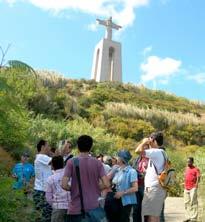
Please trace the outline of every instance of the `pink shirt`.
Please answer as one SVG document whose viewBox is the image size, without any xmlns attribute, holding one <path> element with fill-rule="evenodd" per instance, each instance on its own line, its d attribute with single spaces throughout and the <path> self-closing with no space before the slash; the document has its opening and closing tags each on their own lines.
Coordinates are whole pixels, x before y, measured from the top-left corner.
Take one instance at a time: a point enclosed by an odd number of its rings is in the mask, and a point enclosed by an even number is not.
<svg viewBox="0 0 205 222">
<path fill-rule="evenodd" d="M 88 155 L 81 155 L 77 158 L 79 158 L 79 163 L 80 173 L 82 188 L 84 202 L 84 206 L 85 210 L 86 211 L 97 208 L 99 205 L 98 198 L 100 197 L 101 193 L 99 186 L 99 179 L 105 176 L 105 171 L 103 166 L 101 162 L 95 158 L 92 157 Z M 71 202 L 69 212 L 69 214 L 80 214 L 81 212 L 81 208 L 79 192 L 77 179 L 74 164 L 73 166 L 73 161 L 71 158 L 66 164 L 64 176 L 71 178 Z"/>
<path fill-rule="evenodd" d="M 137 162 L 137 171 L 139 175 L 138 180 L 138 186 L 144 186 L 144 178 L 146 171 L 148 165 L 149 159 L 144 156 L 140 156 L 142 157 L 138 157 L 140 158 Z"/>
<path fill-rule="evenodd" d="M 69 209 L 70 201 L 70 192 L 66 191 L 61 188 L 62 180 L 62 178 L 64 174 L 64 169 L 60 169 L 55 171 L 54 170 L 54 174 L 48 178 L 47 183 L 46 194 L 46 198 L 47 202 L 51 205 L 53 209 Z"/>
</svg>

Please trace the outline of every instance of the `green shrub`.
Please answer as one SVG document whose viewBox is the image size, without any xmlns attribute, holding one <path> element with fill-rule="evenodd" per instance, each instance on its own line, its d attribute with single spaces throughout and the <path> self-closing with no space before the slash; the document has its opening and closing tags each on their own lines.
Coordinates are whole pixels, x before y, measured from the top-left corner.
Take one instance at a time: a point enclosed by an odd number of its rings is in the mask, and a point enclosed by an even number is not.
<svg viewBox="0 0 205 222">
<path fill-rule="evenodd" d="M 18 191 L 11 189 L 13 180 L 11 178 L 5 177 L 0 175 L 0 182 L 1 180 L 0 187 L 0 204 L 1 208 L 0 211 L 0 222 L 34 222 L 33 208 L 33 204 L 32 201 L 25 197 L 25 196 L 22 191 Z"/>
<path fill-rule="evenodd" d="M 133 140 L 139 141 L 145 137 L 146 137 L 151 134 L 155 130 L 151 123 L 140 120 L 128 119 L 117 117 L 115 117 L 107 120 L 107 124 L 108 132 L 118 135 L 127 139 L 128 138 L 135 139 Z"/>
<path fill-rule="evenodd" d="M 84 119 L 82 118 L 65 122 L 61 121 L 56 121 L 48 119 L 45 119 L 40 115 L 30 121 L 29 136 L 30 134 L 30 143 L 31 141 L 34 147 L 38 141 L 43 138 L 47 140 L 52 146 L 56 147 L 59 140 L 65 139 L 67 138 L 71 140 L 75 144 L 78 137 L 83 134 L 87 134 L 93 137 L 94 141 L 93 151 L 96 153 L 102 152 L 105 153 L 113 153 L 116 149 L 115 142 L 117 139 L 117 137 L 108 134 L 105 129 L 97 127 L 96 128 Z"/>
<path fill-rule="evenodd" d="M 176 183 L 172 190 L 169 193 L 170 196 L 183 196 L 184 184 L 183 186 L 184 180 L 184 172 L 186 164 L 186 156 L 184 152 L 182 151 L 174 151 L 173 153 L 173 149 L 169 149 L 169 148 L 166 150 L 171 161 L 173 167 L 176 171 Z"/>
<path fill-rule="evenodd" d="M 70 120 L 67 124 L 67 130 L 72 137 L 73 141 L 76 141 L 79 136 L 83 134 L 86 134 L 91 136 L 94 140 L 93 149 L 92 151 L 96 154 L 101 153 L 105 153 L 109 154 L 113 153 L 117 149 L 116 145 L 116 141 L 120 138 L 114 136 L 107 133 L 106 130 L 101 128 L 97 127 L 96 128 L 84 119 L 80 119 L 82 118 L 71 121 Z"/>
<path fill-rule="evenodd" d="M 39 115 L 35 118 L 30 120 L 30 126 L 28 130 L 28 132 L 30 136 L 30 143 L 34 146 L 36 146 L 37 142 L 41 139 L 43 139 L 47 140 L 50 144 L 51 146 L 56 147 L 56 146 L 59 141 L 59 140 L 68 138 L 71 136 L 70 135 L 66 128 L 66 123 L 62 121 L 55 121 L 50 119 L 46 119 L 41 116 L 43 115 Z"/>
<path fill-rule="evenodd" d="M 1 176 L 5 175 L 6 176 L 10 175 L 11 171 L 11 169 L 14 165 L 15 164 L 13 159 L 9 153 L 4 150 L 4 149 L 0 147 L 0 174 Z"/>
</svg>

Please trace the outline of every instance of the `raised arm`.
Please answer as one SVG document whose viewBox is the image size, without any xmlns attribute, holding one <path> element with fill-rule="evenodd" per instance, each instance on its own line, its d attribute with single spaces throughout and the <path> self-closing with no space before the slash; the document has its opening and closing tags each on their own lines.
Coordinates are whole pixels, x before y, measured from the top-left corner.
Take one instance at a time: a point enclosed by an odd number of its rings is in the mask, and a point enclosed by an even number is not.
<svg viewBox="0 0 205 222">
<path fill-rule="evenodd" d="M 140 153 L 144 152 L 145 148 L 149 145 L 150 141 L 150 139 L 148 138 L 144 138 L 140 144 L 139 144 L 135 150 L 136 153 Z"/>
</svg>

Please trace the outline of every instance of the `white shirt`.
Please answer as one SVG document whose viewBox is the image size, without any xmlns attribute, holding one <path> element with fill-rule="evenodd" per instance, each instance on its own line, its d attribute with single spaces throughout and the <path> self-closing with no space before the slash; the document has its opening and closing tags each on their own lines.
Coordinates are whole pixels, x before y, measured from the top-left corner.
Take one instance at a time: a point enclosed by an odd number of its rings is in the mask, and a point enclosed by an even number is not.
<svg viewBox="0 0 205 222">
<path fill-rule="evenodd" d="M 49 176 L 52 175 L 51 166 L 48 164 L 50 163 L 52 158 L 44 154 L 37 154 L 34 162 L 35 174 L 35 178 L 34 189 L 37 190 L 42 191 L 46 191 L 46 183 Z"/>
<path fill-rule="evenodd" d="M 145 187 L 151 187 L 159 185 L 158 175 L 157 174 L 158 172 L 159 175 L 164 169 L 164 161 L 165 163 L 164 157 L 162 153 L 163 151 L 160 149 L 156 148 L 153 148 L 145 150 L 145 155 L 148 159 L 149 158 L 148 166 L 146 171 L 145 180 Z M 154 167 L 155 164 L 156 170 L 157 168 L 157 173 Z M 154 162 L 154 165 L 153 164 Z"/>
<path fill-rule="evenodd" d="M 111 167 L 107 164 L 103 163 L 103 165 L 106 175 L 111 171 Z"/>
</svg>

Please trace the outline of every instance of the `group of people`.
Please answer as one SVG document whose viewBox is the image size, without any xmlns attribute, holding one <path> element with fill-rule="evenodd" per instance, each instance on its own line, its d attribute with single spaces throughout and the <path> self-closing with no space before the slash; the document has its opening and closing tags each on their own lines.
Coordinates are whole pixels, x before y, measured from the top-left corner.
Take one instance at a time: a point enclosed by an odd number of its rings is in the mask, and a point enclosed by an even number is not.
<svg viewBox="0 0 205 222">
<path fill-rule="evenodd" d="M 82 222 L 86 221 L 93 222 L 129 222 L 131 217 L 134 222 L 164 222 L 164 203 L 167 193 L 165 189 L 160 184 L 158 178 L 158 174 L 162 172 L 164 168 L 165 162 L 164 154 L 166 155 L 163 145 L 163 134 L 160 132 L 150 134 L 149 138 L 144 138 L 134 151 L 140 155 L 131 163 L 132 156 L 128 150 L 124 149 L 120 150 L 114 157 L 100 155 L 95 157 L 90 153 L 93 145 L 93 138 L 87 135 L 83 135 L 78 138 L 77 143 L 79 153 L 76 157 L 72 155 L 72 143 L 67 140 L 61 141 L 60 147 L 52 155 L 48 142 L 41 139 L 37 145 L 37 153 L 34 163 L 34 167 L 28 163 L 29 153 L 23 153 L 22 157 L 22 161 L 15 166 L 12 172 L 13 177 L 17 179 L 13 187 L 15 189 L 26 188 L 25 195 L 31 187 L 32 179 L 34 177 L 34 184 L 33 197 L 36 213 L 36 222 Z M 185 173 L 185 188 L 184 192 L 185 208 L 188 213 L 185 221 L 197 221 L 197 188 L 200 177 L 199 169 L 193 165 L 194 159 L 190 156 Z"/>
</svg>

